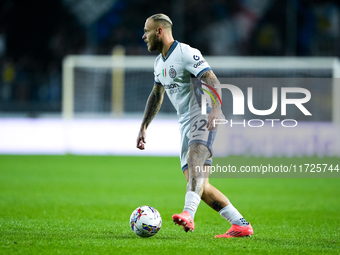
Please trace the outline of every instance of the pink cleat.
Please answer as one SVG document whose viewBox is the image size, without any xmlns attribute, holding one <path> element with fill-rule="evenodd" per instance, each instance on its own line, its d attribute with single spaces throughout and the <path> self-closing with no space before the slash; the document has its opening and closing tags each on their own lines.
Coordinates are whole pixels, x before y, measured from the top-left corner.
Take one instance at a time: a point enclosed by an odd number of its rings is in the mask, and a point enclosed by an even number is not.
<svg viewBox="0 0 340 255">
<path fill-rule="evenodd" d="M 194 222 L 191 216 L 188 211 L 184 211 L 180 214 L 174 214 L 172 217 L 173 220 L 175 224 L 182 225 L 186 233 L 187 232 L 190 230 L 192 232 L 193 232 L 195 227 L 194 226 Z"/>
<path fill-rule="evenodd" d="M 253 233 L 253 229 L 249 222 L 249 225 L 243 226 L 241 226 L 233 224 L 231 227 L 225 234 L 221 235 L 216 235 L 215 238 L 225 238 L 242 237 L 250 237 Z"/>
</svg>

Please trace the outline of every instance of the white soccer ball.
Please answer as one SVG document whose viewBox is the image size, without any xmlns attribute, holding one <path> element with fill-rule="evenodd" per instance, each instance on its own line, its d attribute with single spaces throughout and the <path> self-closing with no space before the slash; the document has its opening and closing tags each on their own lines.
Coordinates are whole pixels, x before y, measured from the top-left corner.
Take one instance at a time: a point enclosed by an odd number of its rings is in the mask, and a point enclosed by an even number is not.
<svg viewBox="0 0 340 255">
<path fill-rule="evenodd" d="M 160 230 L 162 222 L 161 217 L 161 216 L 158 211 L 154 208 L 150 206 L 142 206 L 137 208 L 136 208 L 133 212 L 130 217 L 130 225 L 135 234 L 136 234 L 141 237 L 150 237 L 154 235 Z"/>
</svg>

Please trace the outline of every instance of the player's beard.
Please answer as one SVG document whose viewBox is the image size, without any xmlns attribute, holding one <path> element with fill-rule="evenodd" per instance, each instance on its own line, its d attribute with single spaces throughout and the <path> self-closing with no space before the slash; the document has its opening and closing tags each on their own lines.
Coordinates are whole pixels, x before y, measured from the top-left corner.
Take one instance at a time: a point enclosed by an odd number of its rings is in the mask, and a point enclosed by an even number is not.
<svg viewBox="0 0 340 255">
<path fill-rule="evenodd" d="M 161 49 L 161 41 L 157 36 L 155 33 L 154 36 L 148 40 L 148 50 L 149 52 Z"/>
</svg>

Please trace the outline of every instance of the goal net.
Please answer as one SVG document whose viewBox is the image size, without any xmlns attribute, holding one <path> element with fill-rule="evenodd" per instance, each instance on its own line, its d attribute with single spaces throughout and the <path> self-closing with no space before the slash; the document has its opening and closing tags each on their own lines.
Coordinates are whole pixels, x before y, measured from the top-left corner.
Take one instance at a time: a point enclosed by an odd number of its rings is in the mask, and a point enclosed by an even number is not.
<svg viewBox="0 0 340 255">
<path fill-rule="evenodd" d="M 133 114 L 143 114 L 145 104 L 154 82 L 153 67 L 155 56 L 78 56 L 72 55 L 66 57 L 63 62 L 63 88 L 62 113 L 65 120 L 80 116 L 129 116 Z M 340 123 L 340 85 L 336 78 L 340 78 L 340 61 L 336 58 L 313 57 L 309 58 L 291 57 L 205 57 L 219 79 L 243 79 L 241 89 L 246 96 L 249 81 L 258 79 L 271 78 L 303 78 L 307 81 L 315 81 L 306 85 L 312 96 L 310 105 L 313 114 L 307 121 L 323 121 Z M 268 88 L 262 84 L 256 84 L 256 90 L 253 94 L 253 105 L 258 109 L 269 109 L 272 100 L 270 95 L 264 97 L 268 92 Z M 165 95 L 160 114 L 175 114 L 173 107 Z M 301 116 L 297 116 L 297 120 L 306 120 Z M 223 93 L 223 98 L 228 99 L 228 95 Z M 319 78 L 326 82 L 316 82 Z M 231 104 L 230 100 L 224 100 L 227 104 Z M 244 118 L 252 118 L 246 114 Z"/>
</svg>

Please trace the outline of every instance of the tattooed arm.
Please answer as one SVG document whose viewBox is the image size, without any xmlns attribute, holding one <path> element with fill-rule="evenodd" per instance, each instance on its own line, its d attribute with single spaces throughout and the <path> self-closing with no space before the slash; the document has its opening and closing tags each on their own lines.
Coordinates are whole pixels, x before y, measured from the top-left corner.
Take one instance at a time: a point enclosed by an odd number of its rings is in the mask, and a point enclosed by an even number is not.
<svg viewBox="0 0 340 255">
<path fill-rule="evenodd" d="M 221 84 L 220 83 L 216 76 L 212 70 L 210 70 L 206 72 L 201 76 L 201 81 L 204 83 L 209 85 L 215 89 L 218 93 L 222 101 L 221 89 L 219 87 L 217 90 L 216 86 L 217 84 Z M 213 97 L 214 97 L 217 104 L 218 105 L 212 104 L 213 106 L 211 107 L 217 107 L 221 108 L 221 105 L 219 100 L 216 94 L 214 93 L 212 93 Z"/>
<path fill-rule="evenodd" d="M 215 100 L 216 104 L 212 102 L 212 110 L 208 117 L 208 121 L 207 126 L 208 130 L 211 131 L 215 130 L 217 126 L 214 126 L 214 119 L 224 118 L 224 117 L 221 110 L 221 104 L 216 94 L 215 93 L 211 93 Z M 222 95 L 221 90 L 219 87 L 217 90 L 216 85 L 220 83 L 216 76 L 213 72 L 214 71 L 210 70 L 206 72 L 201 76 L 201 81 L 206 84 L 214 88 L 217 92 L 222 100 Z"/>
<path fill-rule="evenodd" d="M 147 128 L 160 109 L 163 101 L 164 95 L 165 90 L 163 86 L 154 85 L 153 89 L 150 94 L 146 104 L 144 115 L 140 130 L 137 139 L 137 146 L 140 150 L 144 150 L 146 141 L 145 142 Z"/>
</svg>

